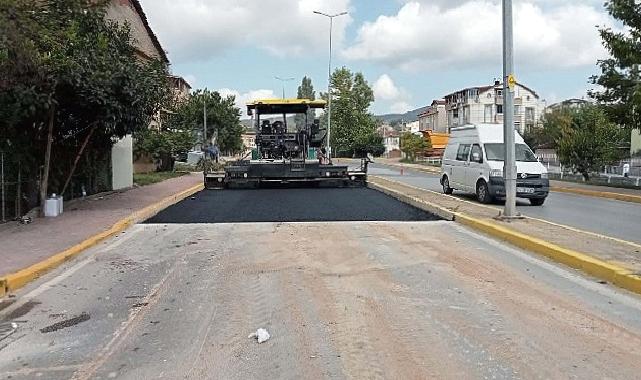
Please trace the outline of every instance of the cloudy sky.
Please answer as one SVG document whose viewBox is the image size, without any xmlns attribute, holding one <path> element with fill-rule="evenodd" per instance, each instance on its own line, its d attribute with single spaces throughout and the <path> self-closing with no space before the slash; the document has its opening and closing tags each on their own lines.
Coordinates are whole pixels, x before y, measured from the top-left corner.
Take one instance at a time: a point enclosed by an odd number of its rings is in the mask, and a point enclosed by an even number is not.
<svg viewBox="0 0 641 380">
<path fill-rule="evenodd" d="M 287 96 L 294 97 L 302 76 L 311 76 L 317 91 L 327 87 L 328 30 L 329 23 L 326 18 L 313 14 L 314 9 L 330 13 L 348 11 L 349 15 L 336 20 L 334 32 L 334 64 L 363 72 L 375 91 L 376 101 L 372 109 L 376 113 L 403 112 L 429 104 L 433 100 L 461 88 L 492 83 L 493 79 L 501 76 L 501 2 L 496 0 L 141 0 L 151 25 L 169 55 L 174 73 L 186 77 L 195 88 L 205 87 L 236 95 L 240 103 L 256 98 L 281 96 L 282 86 L 274 77 L 295 77 L 296 81 L 287 83 Z M 597 26 L 616 26 L 603 9 L 603 0 L 514 0 L 516 72 L 519 81 L 536 90 L 550 103 L 570 97 L 582 97 L 589 87 L 588 78 L 598 72 L 595 61 L 606 56 L 598 35 Z"/>
</svg>

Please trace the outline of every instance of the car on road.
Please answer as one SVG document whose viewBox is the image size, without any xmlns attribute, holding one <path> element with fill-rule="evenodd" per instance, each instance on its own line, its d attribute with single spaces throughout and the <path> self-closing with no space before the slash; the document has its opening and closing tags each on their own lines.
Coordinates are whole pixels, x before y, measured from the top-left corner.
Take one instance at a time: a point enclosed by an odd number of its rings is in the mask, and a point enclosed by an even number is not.
<svg viewBox="0 0 641 380">
<path fill-rule="evenodd" d="M 440 181 L 445 194 L 451 194 L 455 190 L 476 194 L 478 200 L 482 203 L 491 203 L 496 200 L 505 197 L 505 183 L 503 173 L 504 161 L 503 126 L 499 124 L 472 124 L 453 129 L 444 154 L 442 168 L 442 173 Z M 537 159 L 533 152 L 525 143 L 519 133 L 515 131 L 517 175 L 517 197 L 529 199 L 530 203 L 535 206 L 543 205 L 549 193 L 549 182 L 547 169 Z"/>
</svg>

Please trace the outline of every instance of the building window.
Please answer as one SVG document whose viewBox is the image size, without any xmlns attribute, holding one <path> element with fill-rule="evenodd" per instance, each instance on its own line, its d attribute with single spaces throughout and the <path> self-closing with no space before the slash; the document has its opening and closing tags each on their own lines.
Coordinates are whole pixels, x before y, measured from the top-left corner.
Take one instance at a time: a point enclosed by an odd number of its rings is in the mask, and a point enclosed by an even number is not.
<svg viewBox="0 0 641 380">
<path fill-rule="evenodd" d="M 502 90 L 497 90 L 497 94 L 498 96 L 502 96 Z"/>
<path fill-rule="evenodd" d="M 502 115 L 503 113 L 503 105 L 496 105 L 497 113 L 498 114 Z"/>
<path fill-rule="evenodd" d="M 525 114 L 526 120 L 530 121 L 534 121 L 535 119 L 535 109 L 532 107 L 526 107 L 525 112 Z"/>
</svg>

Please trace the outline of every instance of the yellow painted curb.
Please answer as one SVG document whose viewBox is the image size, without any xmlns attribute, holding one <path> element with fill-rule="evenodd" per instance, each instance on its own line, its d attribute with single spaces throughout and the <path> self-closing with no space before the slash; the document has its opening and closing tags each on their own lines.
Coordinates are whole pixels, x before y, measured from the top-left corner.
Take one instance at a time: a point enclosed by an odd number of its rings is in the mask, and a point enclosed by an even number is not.
<svg viewBox="0 0 641 380">
<path fill-rule="evenodd" d="M 558 187 L 551 187 L 551 191 L 556 192 L 568 193 L 588 196 L 605 198 L 617 200 L 627 202 L 637 203 L 641 203 L 641 196 L 634 195 L 609 192 L 605 192 L 590 190 L 574 188 Z"/>
<path fill-rule="evenodd" d="M 582 271 L 590 275 L 635 293 L 641 294 L 641 276 L 624 267 L 603 261 L 583 253 L 562 247 L 546 241 L 523 234 L 488 220 L 474 218 L 459 212 L 453 212 L 435 204 L 418 199 L 378 184 L 368 183 L 369 187 L 375 189 L 413 206 L 436 214 L 447 220 L 451 220 L 467 226 L 491 236 L 508 242 L 517 247 L 542 255 L 560 263 Z"/>
<path fill-rule="evenodd" d="M 168 197 L 156 203 L 136 212 L 117 222 L 110 228 L 87 239 L 80 243 L 69 248 L 27 268 L 0 278 L 0 297 L 1 297 L 24 286 L 28 283 L 38 278 L 44 274 L 77 256 L 87 249 L 92 247 L 109 238 L 125 230 L 129 227 L 134 224 L 152 217 L 160 211 L 204 189 L 204 185 L 200 184 L 193 187 Z"/>
</svg>

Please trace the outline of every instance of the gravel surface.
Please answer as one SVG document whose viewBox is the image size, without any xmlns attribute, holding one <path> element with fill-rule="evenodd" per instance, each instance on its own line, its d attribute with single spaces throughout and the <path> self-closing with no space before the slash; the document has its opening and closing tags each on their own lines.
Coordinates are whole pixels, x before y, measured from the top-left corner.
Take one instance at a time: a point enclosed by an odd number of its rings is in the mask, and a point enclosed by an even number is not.
<svg viewBox="0 0 641 380">
<path fill-rule="evenodd" d="M 293 189 L 225 190 L 206 190 L 167 209 L 146 223 L 199 223 L 286 222 L 337 221 L 423 221 L 438 220 L 435 216 L 397 201 L 390 197 L 374 190 L 363 188 L 346 188 L 342 189 L 322 188 L 299 188 Z"/>
<path fill-rule="evenodd" d="M 519 378 L 634 379 L 641 373 L 641 301 L 611 288 L 586 279 L 475 234 L 450 222 L 360 222 L 356 223 L 278 223 L 137 225 L 76 261 L 25 288 L 0 314 L 0 323 L 9 330 L 0 342 L 0 379 L 242 379 L 427 379 L 508 379 Z M 266 328 L 272 338 L 261 345 L 247 336 L 259 328 Z"/>
</svg>

